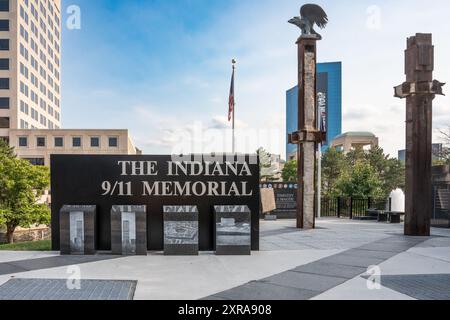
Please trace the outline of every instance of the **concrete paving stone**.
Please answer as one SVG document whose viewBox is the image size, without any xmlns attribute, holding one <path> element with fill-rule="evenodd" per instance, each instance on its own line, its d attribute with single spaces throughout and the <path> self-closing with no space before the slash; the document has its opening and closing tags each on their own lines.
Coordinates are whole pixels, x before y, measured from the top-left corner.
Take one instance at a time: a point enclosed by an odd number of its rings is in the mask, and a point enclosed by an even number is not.
<svg viewBox="0 0 450 320">
<path fill-rule="evenodd" d="M 387 260 L 398 254 L 396 252 L 380 251 L 365 250 L 359 249 L 351 249 L 345 252 L 346 256 L 347 255 L 358 257 L 362 257 L 375 258 L 383 259 Z"/>
<path fill-rule="evenodd" d="M 351 279 L 366 272 L 367 268 L 363 267 L 347 266 L 343 267 L 342 265 L 335 264 L 318 261 L 313 263 L 298 267 L 290 271 L 297 272 L 308 273 L 343 278 L 347 279 Z"/>
<path fill-rule="evenodd" d="M 450 300 L 450 274 L 432 274 L 428 275 L 397 275 L 381 276 L 381 285 L 383 286 L 406 295 L 419 300 L 441 300 L 445 301 Z"/>
<path fill-rule="evenodd" d="M 325 258 L 320 261 L 324 263 L 329 263 L 337 265 L 347 266 L 362 267 L 366 268 L 373 265 L 378 265 L 385 261 L 386 259 L 375 258 L 365 257 L 357 257 L 349 255 L 346 255 L 344 251 L 344 253 Z"/>
<path fill-rule="evenodd" d="M 9 263 L 0 263 L 0 275 L 6 275 L 23 272 L 28 270 L 26 270 L 17 266 L 13 265 Z"/>
<path fill-rule="evenodd" d="M 7 264 L 16 268 L 15 273 L 38 270 L 54 268 L 96 262 L 113 259 L 117 259 L 120 257 L 108 256 L 55 256 L 53 257 L 48 257 L 26 260 L 12 261 L 7 263 Z M 2 272 L 2 265 L 0 262 L 0 274 L 6 274 Z M 8 267 L 3 267 L 6 269 Z"/>
<path fill-rule="evenodd" d="M 417 245 L 416 247 L 419 248 L 437 248 L 450 247 L 450 238 L 437 237 L 432 239 L 431 239 Z"/>
<path fill-rule="evenodd" d="M 414 246 L 404 244 L 400 245 L 395 245 L 383 243 L 372 243 L 359 247 L 358 248 L 358 249 L 363 250 L 377 251 L 381 251 L 399 253 L 409 250 L 409 249 Z"/>
<path fill-rule="evenodd" d="M 293 301 L 298 300 L 308 300 L 320 293 L 320 292 L 303 289 L 298 289 L 290 287 L 286 287 L 257 281 L 223 292 L 213 295 L 228 300 L 289 300 Z"/>
<path fill-rule="evenodd" d="M 261 282 L 282 286 L 308 290 L 321 292 L 326 291 L 343 283 L 349 279 L 321 275 L 289 271 L 261 280 Z"/>
<path fill-rule="evenodd" d="M 214 295 L 209 297 L 201 299 L 199 300 L 208 301 L 226 301 L 227 299 L 217 296 Z"/>
</svg>

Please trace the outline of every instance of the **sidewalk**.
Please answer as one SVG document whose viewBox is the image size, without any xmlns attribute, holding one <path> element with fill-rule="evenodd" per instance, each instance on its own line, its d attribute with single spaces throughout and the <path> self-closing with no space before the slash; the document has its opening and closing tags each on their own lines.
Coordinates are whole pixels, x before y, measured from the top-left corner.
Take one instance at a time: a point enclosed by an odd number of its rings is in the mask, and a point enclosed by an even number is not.
<svg viewBox="0 0 450 320">
<path fill-rule="evenodd" d="M 291 220 L 261 223 L 261 251 L 253 253 L 251 257 L 223 257 L 204 252 L 198 257 L 166 257 L 157 252 L 145 257 L 115 257 L 104 255 L 93 257 L 59 257 L 57 253 L 32 253 L 0 252 L 0 289 L 12 277 L 23 279 L 68 279 L 67 266 L 79 265 L 83 280 L 121 280 L 138 281 L 133 299 L 181 299 L 192 300 L 209 298 L 214 299 L 425 299 L 445 298 L 445 288 L 441 290 L 437 284 L 446 284 L 450 273 L 450 229 L 433 229 L 433 238 L 403 237 L 403 226 L 346 220 L 323 219 L 318 221 L 318 229 L 311 231 L 302 231 L 294 228 L 295 222 Z M 368 290 L 366 278 L 361 277 L 370 265 L 379 265 L 382 275 L 382 290 Z M 419 292 L 429 292 L 429 295 L 420 295 Z"/>
</svg>

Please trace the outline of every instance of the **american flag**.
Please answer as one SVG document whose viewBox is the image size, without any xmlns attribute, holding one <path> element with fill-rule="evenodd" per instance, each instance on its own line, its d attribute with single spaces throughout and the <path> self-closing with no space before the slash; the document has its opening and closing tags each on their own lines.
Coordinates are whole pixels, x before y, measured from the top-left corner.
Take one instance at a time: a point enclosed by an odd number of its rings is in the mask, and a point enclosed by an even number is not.
<svg viewBox="0 0 450 320">
<path fill-rule="evenodd" d="M 232 121 L 235 105 L 234 86 L 235 70 L 233 65 L 233 71 L 232 75 L 230 91 L 229 100 L 229 108 L 228 121 Z"/>
</svg>

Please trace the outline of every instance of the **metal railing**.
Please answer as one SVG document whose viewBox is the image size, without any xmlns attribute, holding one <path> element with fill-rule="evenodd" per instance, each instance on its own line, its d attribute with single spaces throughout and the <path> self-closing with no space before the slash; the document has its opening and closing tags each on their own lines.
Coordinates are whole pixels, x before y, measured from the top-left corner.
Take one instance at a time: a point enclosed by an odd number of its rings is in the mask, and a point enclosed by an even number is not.
<svg viewBox="0 0 450 320">
<path fill-rule="evenodd" d="M 387 199 L 380 199 L 366 198 L 368 199 L 339 197 L 337 198 L 322 198 L 321 203 L 321 217 L 330 217 L 347 218 L 351 219 L 363 217 L 367 215 L 367 211 L 370 209 L 386 210 L 389 205 Z"/>
</svg>

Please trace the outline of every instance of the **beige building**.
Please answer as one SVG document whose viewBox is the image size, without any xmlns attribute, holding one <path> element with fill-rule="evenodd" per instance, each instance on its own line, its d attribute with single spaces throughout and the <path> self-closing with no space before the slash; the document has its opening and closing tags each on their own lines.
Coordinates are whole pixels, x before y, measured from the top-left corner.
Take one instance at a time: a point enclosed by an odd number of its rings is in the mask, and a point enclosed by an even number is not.
<svg viewBox="0 0 450 320">
<path fill-rule="evenodd" d="M 61 58 L 61 0 L 0 0 L 0 138 L 9 141 L 10 146 L 15 147 L 17 155 L 39 165 L 50 165 L 50 154 L 140 154 L 139 150 L 134 147 L 127 130 L 61 130 L 61 86 L 60 82 Z"/>
<path fill-rule="evenodd" d="M 61 55 L 61 5 L 60 0 L 0 0 L 0 137 L 8 139 L 10 129 L 59 129 L 61 125 L 60 85 Z"/>
<path fill-rule="evenodd" d="M 26 159 L 36 165 L 50 165 L 50 154 L 75 154 L 79 155 L 92 154 L 105 154 L 107 155 L 126 154 L 134 155 L 142 153 L 134 145 L 128 133 L 128 130 L 60 130 L 37 129 L 33 130 L 10 130 L 10 145 L 14 147 L 17 155 L 21 158 Z"/>
<path fill-rule="evenodd" d="M 379 144 L 379 139 L 373 133 L 367 132 L 348 132 L 350 133 L 345 133 L 335 138 L 332 142 L 331 147 L 338 149 L 342 152 L 347 153 L 354 149 L 359 148 L 367 149 L 368 148 L 376 148 Z"/>
</svg>

